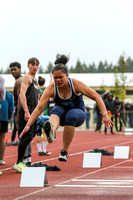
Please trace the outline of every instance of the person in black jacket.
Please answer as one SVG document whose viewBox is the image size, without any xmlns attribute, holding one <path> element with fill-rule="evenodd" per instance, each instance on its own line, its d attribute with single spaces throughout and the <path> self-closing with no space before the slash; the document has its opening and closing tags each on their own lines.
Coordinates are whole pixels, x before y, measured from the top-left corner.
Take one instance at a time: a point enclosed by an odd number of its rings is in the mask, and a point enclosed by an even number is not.
<svg viewBox="0 0 133 200">
<path fill-rule="evenodd" d="M 115 112 L 116 110 L 115 119 L 115 125 L 116 131 L 120 131 L 121 133 L 122 129 L 122 120 L 124 124 L 124 117 L 123 106 L 123 102 L 121 101 L 119 101 L 119 97 L 117 95 L 115 98 Z"/>
<path fill-rule="evenodd" d="M 113 94 L 110 92 L 108 95 L 108 97 L 105 101 L 106 108 L 109 116 L 113 122 L 114 117 L 116 113 L 115 108 L 115 101 L 113 99 Z M 113 124 L 110 128 L 110 132 L 111 134 L 115 134 L 113 131 Z M 105 129 L 104 132 L 106 136 L 107 133 L 107 129 L 105 125 Z"/>
<path fill-rule="evenodd" d="M 96 104 L 95 110 L 97 115 L 97 121 L 96 125 L 95 132 L 99 132 L 100 133 L 101 132 L 102 120 L 102 115 L 100 111 L 100 110 Z"/>
</svg>

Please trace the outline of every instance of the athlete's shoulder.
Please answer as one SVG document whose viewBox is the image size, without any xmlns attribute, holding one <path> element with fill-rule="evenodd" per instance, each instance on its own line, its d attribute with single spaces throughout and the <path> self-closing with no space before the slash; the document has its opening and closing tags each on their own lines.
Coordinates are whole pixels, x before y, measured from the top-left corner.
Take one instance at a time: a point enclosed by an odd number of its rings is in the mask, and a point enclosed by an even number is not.
<svg viewBox="0 0 133 200">
<path fill-rule="evenodd" d="M 15 85 L 20 85 L 22 81 L 23 77 L 19 77 L 15 82 Z"/>
<path fill-rule="evenodd" d="M 32 83 L 32 79 L 33 79 L 31 75 L 27 73 L 26 76 L 25 74 L 22 80 L 22 82 L 24 82 L 30 84 Z"/>
</svg>

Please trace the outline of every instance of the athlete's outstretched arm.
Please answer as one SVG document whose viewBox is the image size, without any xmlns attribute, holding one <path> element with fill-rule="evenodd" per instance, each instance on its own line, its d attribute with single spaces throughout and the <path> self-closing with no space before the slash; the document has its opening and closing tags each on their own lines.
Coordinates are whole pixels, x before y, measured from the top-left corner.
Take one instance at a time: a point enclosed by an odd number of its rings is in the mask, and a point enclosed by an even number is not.
<svg viewBox="0 0 133 200">
<path fill-rule="evenodd" d="M 33 112 L 32 113 L 25 127 L 21 133 L 20 135 L 20 139 L 30 128 L 30 127 L 36 120 L 43 111 L 45 108 L 50 98 L 53 97 L 54 93 L 54 85 L 53 83 L 51 84 L 47 87 L 43 93 L 43 95 L 42 95 L 40 100 L 37 106 Z"/>
<path fill-rule="evenodd" d="M 90 88 L 88 86 L 81 82 L 75 79 L 73 79 L 74 86 L 75 92 L 79 94 L 80 93 L 81 93 L 91 99 L 94 100 L 97 104 L 101 112 L 102 116 L 102 123 L 105 123 L 106 127 L 108 128 L 112 126 L 113 124 L 112 120 L 109 118 L 106 107 L 104 103 L 102 98 L 101 97 L 97 92 Z"/>
</svg>

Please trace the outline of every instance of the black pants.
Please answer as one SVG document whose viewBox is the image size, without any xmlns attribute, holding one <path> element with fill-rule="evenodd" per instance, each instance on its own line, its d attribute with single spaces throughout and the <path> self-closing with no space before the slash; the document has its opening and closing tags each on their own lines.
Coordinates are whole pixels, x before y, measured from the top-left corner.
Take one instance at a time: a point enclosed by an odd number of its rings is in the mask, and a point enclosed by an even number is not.
<svg viewBox="0 0 133 200">
<path fill-rule="evenodd" d="M 25 152 L 28 145 L 32 140 L 36 134 L 36 123 L 34 123 L 30 128 L 30 130 L 23 135 L 19 142 L 18 149 L 18 154 L 17 163 L 22 162 L 24 157 Z M 18 130 L 18 134 L 19 136 L 27 123 L 24 119 L 24 113 L 22 112 L 23 113 L 19 113 L 19 125 Z"/>
<path fill-rule="evenodd" d="M 110 132 L 113 133 L 113 124 L 111 128 L 110 126 Z M 104 133 L 106 134 L 107 133 L 107 129 L 105 125 L 105 128 Z M 111 120 L 113 121 L 114 118 L 112 116 Z"/>
<path fill-rule="evenodd" d="M 14 127 L 12 131 L 11 140 L 13 142 L 15 140 L 17 131 L 17 115 L 14 115 L 14 119 L 13 124 L 14 122 Z"/>
<path fill-rule="evenodd" d="M 95 131 L 96 131 L 101 129 L 102 121 L 102 115 L 101 114 L 97 114 L 97 123 Z"/>
</svg>

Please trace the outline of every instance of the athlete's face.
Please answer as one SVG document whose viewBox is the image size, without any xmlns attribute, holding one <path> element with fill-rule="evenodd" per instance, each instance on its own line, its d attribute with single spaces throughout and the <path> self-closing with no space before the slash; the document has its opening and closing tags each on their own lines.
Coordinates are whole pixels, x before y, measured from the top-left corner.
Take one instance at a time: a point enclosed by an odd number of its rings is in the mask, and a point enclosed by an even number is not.
<svg viewBox="0 0 133 200">
<path fill-rule="evenodd" d="M 39 68 L 39 67 L 40 66 L 35 63 L 34 65 L 30 63 L 28 66 L 30 73 L 35 75 L 37 72 Z"/>
<path fill-rule="evenodd" d="M 53 74 L 53 78 L 55 83 L 58 87 L 62 87 L 66 85 L 68 82 L 68 73 L 67 75 L 60 70 L 56 71 L 54 71 Z"/>
<path fill-rule="evenodd" d="M 21 73 L 21 69 L 16 66 L 14 66 L 10 68 L 11 73 L 12 75 L 15 79 L 19 78 Z"/>
</svg>

